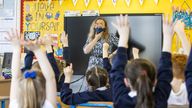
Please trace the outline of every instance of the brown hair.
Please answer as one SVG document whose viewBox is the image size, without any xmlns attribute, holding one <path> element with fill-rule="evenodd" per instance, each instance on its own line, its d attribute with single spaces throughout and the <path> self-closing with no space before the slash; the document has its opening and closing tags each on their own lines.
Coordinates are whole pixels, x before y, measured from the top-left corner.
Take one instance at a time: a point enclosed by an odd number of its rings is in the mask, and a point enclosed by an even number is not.
<svg viewBox="0 0 192 108">
<path fill-rule="evenodd" d="M 104 38 L 106 42 L 108 42 L 109 34 L 108 26 L 107 22 L 104 18 L 100 17 L 99 17 L 93 21 L 90 27 L 90 30 L 88 35 L 88 39 L 91 40 L 95 38 L 95 28 L 94 28 L 97 21 L 99 20 L 103 20 L 105 24 L 105 31 L 103 33 L 103 37 L 104 35 L 103 39 Z"/>
<path fill-rule="evenodd" d="M 36 77 L 34 78 L 29 78 L 21 77 L 20 82 L 20 91 L 19 96 L 20 94 L 19 103 L 19 108 L 42 108 L 43 105 L 45 101 L 46 95 L 45 82 L 46 82 L 44 77 L 41 71 L 37 70 L 30 70 L 26 72 L 30 72 L 35 71 L 36 73 Z"/>
<path fill-rule="evenodd" d="M 173 68 L 173 76 L 180 79 L 185 79 L 184 75 L 184 71 L 187 61 L 188 58 L 187 55 L 181 54 L 173 54 L 172 58 Z"/>
<path fill-rule="evenodd" d="M 147 60 L 143 59 L 133 59 L 135 60 L 131 60 L 130 63 L 127 64 L 125 70 L 125 74 L 126 78 L 128 78 L 130 82 L 132 88 L 137 91 L 137 100 L 136 107 L 134 108 L 154 108 L 155 106 L 155 104 L 152 90 L 155 82 L 156 76 L 156 71 L 155 67 L 152 63 Z"/>
<path fill-rule="evenodd" d="M 97 88 L 101 87 L 108 86 L 109 79 L 108 77 L 108 73 L 105 69 L 98 67 L 93 67 L 89 69 L 86 73 L 86 80 L 88 84 L 91 89 L 91 91 L 95 91 Z"/>
</svg>

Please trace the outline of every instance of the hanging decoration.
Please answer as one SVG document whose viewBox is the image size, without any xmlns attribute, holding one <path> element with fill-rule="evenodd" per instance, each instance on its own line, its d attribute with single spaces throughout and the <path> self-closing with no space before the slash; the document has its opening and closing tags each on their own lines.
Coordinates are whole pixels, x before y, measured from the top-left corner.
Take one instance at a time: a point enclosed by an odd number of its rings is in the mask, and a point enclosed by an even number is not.
<svg viewBox="0 0 192 108">
<path fill-rule="evenodd" d="M 97 0 L 98 2 L 98 6 L 101 7 L 103 0 Z"/>
<path fill-rule="evenodd" d="M 90 0 L 84 0 L 86 8 L 89 4 Z"/>
<path fill-rule="evenodd" d="M 48 5 L 50 5 L 52 1 L 53 0 L 48 0 Z"/>
<path fill-rule="evenodd" d="M 131 0 L 125 0 L 127 5 L 130 6 Z"/>
<path fill-rule="evenodd" d="M 63 1 L 64 0 L 59 0 L 59 4 L 62 5 Z"/>
<path fill-rule="evenodd" d="M 77 0 L 71 0 L 73 1 L 73 5 L 76 6 L 77 2 Z"/>
<path fill-rule="evenodd" d="M 159 0 L 154 0 L 156 5 L 157 5 Z"/>
<path fill-rule="evenodd" d="M 144 0 L 139 0 L 141 7 L 143 4 Z"/>
<path fill-rule="evenodd" d="M 117 0 L 112 0 L 113 5 L 116 6 Z"/>
</svg>

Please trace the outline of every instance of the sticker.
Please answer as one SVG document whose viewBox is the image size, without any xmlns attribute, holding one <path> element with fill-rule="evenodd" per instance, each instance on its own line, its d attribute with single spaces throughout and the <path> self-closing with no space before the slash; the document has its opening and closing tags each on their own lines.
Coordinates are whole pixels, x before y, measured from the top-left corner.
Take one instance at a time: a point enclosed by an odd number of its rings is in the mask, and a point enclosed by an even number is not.
<svg viewBox="0 0 192 108">
<path fill-rule="evenodd" d="M 25 23 L 26 27 L 27 32 L 29 29 L 29 27 L 30 23 L 28 22 Z"/>
<path fill-rule="evenodd" d="M 33 19 L 32 15 L 28 13 L 26 16 L 26 21 L 30 22 L 30 21 L 34 20 Z"/>
<path fill-rule="evenodd" d="M 144 0 L 139 0 L 141 7 L 143 4 Z"/>
<path fill-rule="evenodd" d="M 117 0 L 112 0 L 113 5 L 116 6 Z"/>
<path fill-rule="evenodd" d="M 90 0 L 84 0 L 84 1 L 86 8 L 89 4 Z"/>
<path fill-rule="evenodd" d="M 49 19 L 53 18 L 53 14 L 49 12 L 47 12 L 45 16 L 46 16 L 47 19 Z"/>
<path fill-rule="evenodd" d="M 98 2 L 98 6 L 101 7 L 103 0 L 97 0 Z"/>
<path fill-rule="evenodd" d="M 127 5 L 130 6 L 130 4 L 131 0 L 125 0 Z"/>
<path fill-rule="evenodd" d="M 59 20 L 58 19 L 60 15 L 60 12 L 58 11 L 55 16 L 55 20 Z"/>
<path fill-rule="evenodd" d="M 73 5 L 76 6 L 77 2 L 77 0 L 71 0 L 73 1 Z"/>
</svg>

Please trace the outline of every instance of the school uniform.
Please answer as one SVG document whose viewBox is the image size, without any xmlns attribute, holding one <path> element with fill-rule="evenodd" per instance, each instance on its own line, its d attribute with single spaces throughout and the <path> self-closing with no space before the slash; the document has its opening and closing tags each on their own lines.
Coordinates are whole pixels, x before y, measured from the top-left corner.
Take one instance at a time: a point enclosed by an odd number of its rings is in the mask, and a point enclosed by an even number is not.
<svg viewBox="0 0 192 108">
<path fill-rule="evenodd" d="M 60 97 L 63 103 L 67 104 L 68 105 L 75 105 L 88 102 L 91 101 L 110 101 L 111 103 L 112 99 L 111 88 L 103 87 L 99 87 L 101 88 L 96 89 L 96 91 L 87 91 L 76 93 L 72 93 L 72 89 L 69 88 L 70 84 L 68 83 L 64 83 L 62 89 L 61 88 L 61 93 Z M 111 66 L 109 62 L 109 59 L 108 58 L 104 58 L 103 60 L 103 64 L 104 68 L 108 71 L 111 70 Z"/>
<path fill-rule="evenodd" d="M 127 63 L 127 49 L 122 47 L 120 47 L 117 49 L 117 53 L 113 61 L 111 73 L 110 71 L 110 78 L 112 85 L 112 91 L 114 107 L 117 108 L 135 108 L 137 95 L 136 91 L 132 91 L 125 86 L 124 81 L 124 70 Z M 168 100 L 171 89 L 171 87 L 170 83 L 172 79 L 172 71 L 171 54 L 167 52 L 162 52 L 160 60 L 159 67 L 157 75 L 157 82 L 154 93 L 155 104 L 155 108 L 167 108 L 167 100 Z"/>
<path fill-rule="evenodd" d="M 53 52 L 51 53 L 47 53 L 47 57 L 52 67 L 55 74 L 56 81 L 57 83 L 56 82 L 57 86 L 57 91 L 59 91 L 62 86 L 63 85 L 59 84 L 58 80 L 60 75 L 60 71 L 57 65 L 56 61 L 54 57 L 54 53 Z M 25 67 L 20 70 L 23 72 L 27 70 L 30 70 L 31 69 L 34 55 L 35 54 L 31 51 L 29 51 L 25 57 L 25 61 L 24 64 L 25 62 Z"/>
<path fill-rule="evenodd" d="M 186 84 L 184 81 L 180 86 L 180 88 L 178 92 L 174 92 L 172 88 L 168 101 L 168 104 L 171 105 L 188 105 L 189 104 L 188 99 L 188 95 L 187 91 Z"/>
<path fill-rule="evenodd" d="M 33 59 L 34 53 L 32 51 L 28 51 L 28 52 L 25 57 L 24 62 L 25 65 L 24 66 L 21 70 L 23 72 L 26 70 L 30 70 L 32 66 Z"/>
<path fill-rule="evenodd" d="M 186 66 L 185 73 L 185 81 L 187 89 L 188 95 L 189 104 L 189 108 L 192 108 L 192 49 L 191 49 L 188 61 Z"/>
</svg>

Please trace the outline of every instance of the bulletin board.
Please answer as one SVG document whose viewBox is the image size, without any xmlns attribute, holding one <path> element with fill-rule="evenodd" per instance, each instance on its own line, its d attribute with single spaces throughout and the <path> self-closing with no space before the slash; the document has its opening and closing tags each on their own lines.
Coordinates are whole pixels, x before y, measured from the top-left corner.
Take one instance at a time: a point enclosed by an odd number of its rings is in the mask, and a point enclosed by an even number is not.
<svg viewBox="0 0 192 108">
<path fill-rule="evenodd" d="M 55 37 L 59 40 L 60 38 L 60 36 L 64 29 L 64 22 L 63 17 L 64 19 L 63 13 L 61 10 L 61 8 L 58 3 L 51 3 L 50 5 L 46 2 L 48 1 L 43 1 L 39 2 L 35 1 L 25 1 L 23 0 L 22 5 L 22 21 L 21 32 L 25 33 L 26 32 L 40 32 L 40 36 L 45 36 L 46 34 L 50 34 L 54 37 Z M 59 47 L 58 47 L 54 49 L 58 49 L 55 51 L 59 51 L 56 53 L 61 53 L 57 55 L 63 56 L 60 54 L 62 53 L 61 49 L 61 45 L 59 41 L 58 42 L 57 41 Z"/>
<path fill-rule="evenodd" d="M 62 0 L 62 4 L 59 4 L 59 0 L 52 0 L 52 1 L 49 6 L 48 1 L 49 0 L 22 0 L 22 8 L 21 27 L 21 32 L 28 30 L 29 31 L 40 31 L 42 36 L 47 33 L 51 33 L 59 36 L 63 31 L 64 29 L 64 13 L 66 10 L 70 10 L 75 11 L 77 10 L 81 12 L 85 10 L 97 10 L 102 14 L 110 14 L 131 13 L 144 13 L 142 14 L 149 13 L 163 13 L 172 15 L 172 7 L 174 6 L 181 7 L 185 9 L 187 9 L 187 5 L 186 4 L 182 5 L 184 1 L 186 1 L 191 8 L 192 8 L 192 0 L 162 0 L 158 0 L 158 3 L 155 3 L 156 0 L 143 0 L 143 2 L 141 6 L 139 0 L 130 0 L 130 2 L 129 6 L 124 2 L 127 0 L 117 0 L 117 3 L 114 5 L 111 0 L 103 0 L 102 4 L 99 7 L 97 0 L 89 0 L 89 3 L 87 4 L 82 0 L 75 0 L 76 1 L 75 5 L 72 1 L 74 0 Z M 173 51 L 173 52 L 177 50 L 181 45 L 179 42 L 179 45 L 176 38 L 174 38 Z M 192 40 L 192 30 L 186 30 L 189 39 Z M 30 21 L 26 21 L 26 15 L 28 14 L 34 18 Z M 48 19 L 50 12 L 52 15 L 52 17 Z M 58 15 L 59 16 L 57 20 L 54 17 Z M 46 13 L 48 16 L 48 17 L 46 17 Z M 61 13 L 59 14 L 56 13 Z"/>
</svg>

